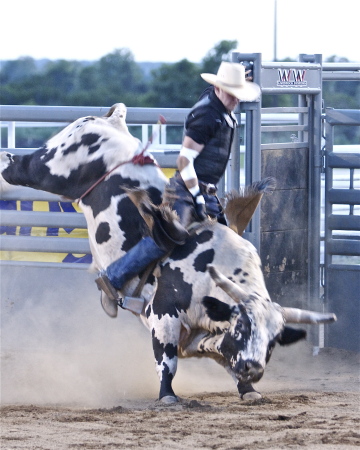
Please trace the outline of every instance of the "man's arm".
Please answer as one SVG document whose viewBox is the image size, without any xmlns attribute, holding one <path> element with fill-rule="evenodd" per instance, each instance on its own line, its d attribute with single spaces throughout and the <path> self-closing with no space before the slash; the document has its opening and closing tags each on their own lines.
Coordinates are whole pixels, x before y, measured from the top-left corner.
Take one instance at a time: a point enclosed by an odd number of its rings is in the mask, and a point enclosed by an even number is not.
<svg viewBox="0 0 360 450">
<path fill-rule="evenodd" d="M 177 166 L 181 176 L 188 190 L 194 198 L 197 215 L 198 215 L 200 220 L 204 220 L 206 218 L 205 209 L 205 201 L 203 195 L 201 195 L 197 177 L 193 163 L 196 158 L 204 148 L 204 145 L 196 142 L 188 136 L 185 136 L 181 150 L 177 160 Z"/>
</svg>

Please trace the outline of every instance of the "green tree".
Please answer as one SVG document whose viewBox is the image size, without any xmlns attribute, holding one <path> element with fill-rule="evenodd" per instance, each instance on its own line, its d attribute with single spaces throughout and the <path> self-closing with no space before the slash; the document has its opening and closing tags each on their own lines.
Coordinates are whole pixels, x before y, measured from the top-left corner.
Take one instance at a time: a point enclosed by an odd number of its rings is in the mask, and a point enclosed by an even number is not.
<svg viewBox="0 0 360 450">
<path fill-rule="evenodd" d="M 187 60 L 188 59 L 184 59 L 176 63 L 170 64 L 164 64 L 157 69 L 152 71 L 152 79 L 150 82 L 150 91 L 146 98 L 146 102 L 148 106 L 157 107 L 168 107 L 183 108 L 192 106 L 196 101 L 199 95 L 197 88 L 196 81 L 199 76 L 200 72 L 198 65 Z"/>
<path fill-rule="evenodd" d="M 213 47 L 206 55 L 202 60 L 201 65 L 201 71 L 205 73 L 216 73 L 222 61 L 230 61 L 231 56 L 231 52 L 237 48 L 238 41 L 234 40 L 222 40 Z"/>
<path fill-rule="evenodd" d="M 98 63 L 94 63 L 82 68 L 79 74 L 78 79 L 77 89 L 73 93 L 71 97 L 71 104 L 75 105 L 92 106 L 103 106 L 104 104 L 99 97 L 98 88 L 100 84 Z"/>
<path fill-rule="evenodd" d="M 81 69 L 81 63 L 76 61 L 58 60 L 53 62 L 49 62 L 46 67 L 44 75 L 43 74 L 41 85 L 39 85 L 35 96 L 36 101 L 40 104 L 57 105 L 63 105 L 61 104 L 69 105 L 69 99 L 73 93 L 77 88 L 77 84 L 79 73 Z"/>
<path fill-rule="evenodd" d="M 237 48 L 238 42 L 237 40 L 222 40 L 213 47 L 206 55 L 201 62 L 200 73 L 211 73 L 216 74 L 220 65 L 222 61 L 231 61 L 231 52 Z M 197 88 L 199 93 L 203 91 L 208 85 L 201 77 L 197 81 Z"/>
<path fill-rule="evenodd" d="M 122 102 L 134 106 L 140 106 L 138 97 L 145 92 L 146 88 L 143 74 L 139 66 L 134 60 L 132 53 L 127 49 L 118 49 L 113 52 L 101 58 L 96 67 L 98 71 L 97 82 L 97 87 L 105 98 L 103 98 L 103 104 L 112 104 L 118 102 Z"/>
<path fill-rule="evenodd" d="M 199 64 L 195 64 L 185 59 L 172 64 L 162 64 L 150 72 L 148 67 L 145 74 L 141 66 L 135 62 L 132 53 L 126 48 L 118 49 L 96 61 L 87 63 L 66 60 L 50 61 L 45 65 L 29 57 L 23 57 L 16 60 L 2 62 L 0 70 L 0 104 L 70 105 L 109 106 L 117 102 L 124 102 L 127 106 L 168 107 L 190 107 L 196 102 L 204 88 L 209 85 L 199 76 L 202 72 L 216 73 L 222 60 L 230 60 L 230 53 L 237 47 L 237 41 L 223 40 L 216 44 L 205 56 Z M 359 109 L 360 85 L 355 81 L 324 81 L 322 94 L 325 107 L 352 109 Z M 262 106 L 298 106 L 298 95 L 262 95 Z M 343 144 L 353 139 L 357 127 L 349 127 L 338 135 Z M 325 61 L 337 63 L 348 62 L 346 58 L 334 55 Z M 284 62 L 292 62 L 287 57 Z"/>
<path fill-rule="evenodd" d="M 18 82 L 30 77 L 34 75 L 37 71 L 36 64 L 34 59 L 30 57 L 22 57 L 16 60 L 5 61 L 1 67 L 0 76 L 0 82 L 3 86 L 3 84 Z"/>
<path fill-rule="evenodd" d="M 198 99 L 201 93 L 208 85 L 199 75 L 204 72 L 216 73 L 223 59 L 228 59 L 230 52 L 237 47 L 237 41 L 229 41 L 223 40 L 214 46 L 206 55 L 199 65 L 184 59 L 178 62 L 171 64 L 164 64 L 157 69 L 151 72 L 152 76 L 149 88 L 149 93 L 146 97 L 146 106 L 181 107 L 191 107 Z"/>
</svg>

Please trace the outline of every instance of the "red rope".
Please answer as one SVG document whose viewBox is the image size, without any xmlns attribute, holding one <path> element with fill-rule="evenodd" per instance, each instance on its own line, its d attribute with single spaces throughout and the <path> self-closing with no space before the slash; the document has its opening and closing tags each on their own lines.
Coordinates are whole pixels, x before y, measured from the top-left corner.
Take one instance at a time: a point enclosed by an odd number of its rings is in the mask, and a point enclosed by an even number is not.
<svg viewBox="0 0 360 450">
<path fill-rule="evenodd" d="M 155 165 L 160 168 L 156 161 L 148 155 L 144 156 L 144 154 L 147 149 L 152 142 L 154 137 L 154 133 L 148 142 L 142 152 L 135 156 L 130 160 L 120 163 L 101 177 L 84 193 L 80 197 L 77 201 L 77 204 L 95 188 L 99 184 L 111 173 L 116 169 L 122 165 L 129 163 L 133 163 L 134 165 L 138 165 L 142 166 L 146 165 L 151 164 Z M 166 119 L 160 114 L 158 124 L 166 124 Z"/>
<path fill-rule="evenodd" d="M 149 156 L 144 156 L 144 153 L 146 149 L 144 149 L 140 154 L 136 155 L 130 160 L 120 163 L 113 168 L 102 176 L 81 195 L 77 201 L 77 204 L 86 196 L 99 184 L 110 174 L 116 169 L 121 166 L 125 164 L 132 163 L 135 165 L 139 165 L 142 166 L 150 164 L 155 165 L 160 168 L 160 166 Z"/>
<path fill-rule="evenodd" d="M 135 165 L 141 165 L 141 166 L 149 164 L 153 164 L 158 166 L 159 167 L 157 163 L 149 156 L 144 156 L 143 152 L 144 154 L 145 148 L 139 155 L 135 155 L 132 159 L 131 162 Z"/>
</svg>

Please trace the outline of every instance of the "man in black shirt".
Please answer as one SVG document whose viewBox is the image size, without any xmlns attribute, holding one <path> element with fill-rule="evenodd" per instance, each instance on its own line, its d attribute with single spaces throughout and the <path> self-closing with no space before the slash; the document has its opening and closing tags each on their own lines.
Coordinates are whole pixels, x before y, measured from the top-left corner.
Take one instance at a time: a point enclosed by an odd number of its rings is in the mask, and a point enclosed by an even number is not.
<svg viewBox="0 0 360 450">
<path fill-rule="evenodd" d="M 237 63 L 221 62 L 217 75 L 205 73 L 200 76 L 213 86 L 206 90 L 192 109 L 185 121 L 185 134 L 181 150 L 177 162 L 178 170 L 171 183 L 178 198 L 173 207 L 178 214 L 181 223 L 185 228 L 194 221 L 203 221 L 208 215 L 227 225 L 216 193 L 216 185 L 224 173 L 229 159 L 236 121 L 233 111 L 240 101 L 255 101 L 260 95 L 260 86 L 245 79 L 245 66 Z M 124 255 L 104 270 L 96 280 L 97 285 L 102 291 L 101 303 L 106 313 L 111 317 L 117 317 L 118 305 L 125 305 L 118 293 L 126 282 L 145 269 L 150 263 L 163 257 L 177 244 L 185 241 L 185 229 L 178 224 L 164 230 L 160 224 L 160 231 L 144 238 Z M 136 312 L 136 307 L 141 311 L 143 299 L 132 299 L 133 305 L 128 308 Z"/>
<path fill-rule="evenodd" d="M 246 80 L 244 66 L 236 63 L 222 62 L 216 75 L 204 73 L 200 76 L 214 86 L 206 89 L 187 117 L 185 124 L 185 135 L 180 153 L 177 161 L 178 171 L 170 183 L 175 189 L 178 199 L 173 206 L 177 212 L 183 225 L 188 226 L 193 220 L 204 220 L 207 214 L 220 222 L 226 224 L 219 201 L 216 195 L 217 183 L 224 174 L 230 154 L 236 123 L 236 119 L 233 112 L 240 101 L 255 101 L 260 95 L 260 88 L 257 84 Z"/>
</svg>

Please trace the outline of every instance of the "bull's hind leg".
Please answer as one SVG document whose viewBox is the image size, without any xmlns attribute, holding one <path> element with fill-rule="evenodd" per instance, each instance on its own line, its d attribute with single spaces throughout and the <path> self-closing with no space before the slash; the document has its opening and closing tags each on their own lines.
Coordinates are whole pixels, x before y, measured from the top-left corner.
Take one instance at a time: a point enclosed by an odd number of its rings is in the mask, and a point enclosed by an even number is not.
<svg viewBox="0 0 360 450">
<path fill-rule="evenodd" d="M 160 387 L 159 400 L 163 403 L 175 403 L 179 401 L 172 388 L 172 382 L 176 373 L 178 357 L 178 334 L 175 330 L 178 328 L 180 333 L 180 324 L 177 324 L 175 319 L 162 317 L 157 323 L 157 327 L 152 329 L 152 342 L 155 359 L 156 369 L 160 382 Z M 172 333 L 168 333 L 170 329 Z"/>
</svg>

